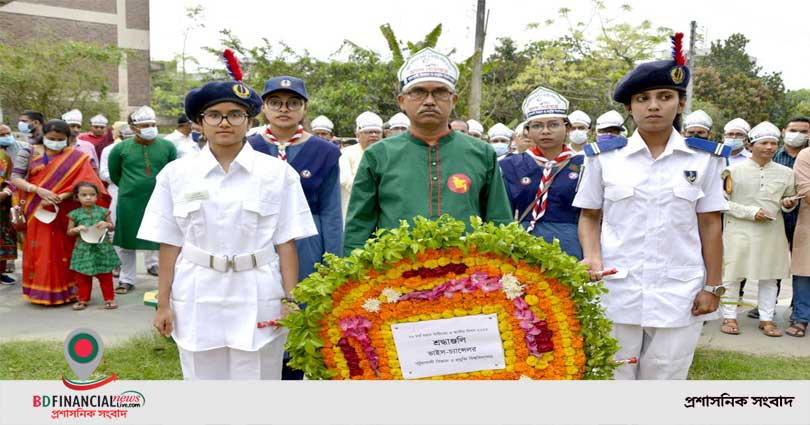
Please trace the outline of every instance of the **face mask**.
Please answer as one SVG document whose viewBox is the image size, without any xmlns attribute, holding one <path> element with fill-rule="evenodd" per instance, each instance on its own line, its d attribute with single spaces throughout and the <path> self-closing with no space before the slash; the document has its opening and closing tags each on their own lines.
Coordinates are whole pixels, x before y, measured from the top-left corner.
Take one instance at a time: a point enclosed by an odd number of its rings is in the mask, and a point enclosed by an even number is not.
<svg viewBox="0 0 810 425">
<path fill-rule="evenodd" d="M 140 137 L 145 140 L 153 140 L 157 137 L 158 133 L 157 127 L 148 127 L 140 130 Z"/>
<path fill-rule="evenodd" d="M 569 137 L 572 142 L 579 145 L 584 144 L 587 140 L 587 132 L 584 130 L 574 130 L 570 133 Z"/>
<path fill-rule="evenodd" d="M 61 141 L 56 141 L 45 138 L 43 138 L 43 143 L 45 147 L 53 151 L 60 151 L 64 149 L 67 145 L 67 140 Z"/>
<path fill-rule="evenodd" d="M 495 151 L 497 156 L 500 156 L 507 153 L 508 151 L 508 144 L 500 142 L 495 142 L 497 143 L 492 143 L 491 145 Z"/>
<path fill-rule="evenodd" d="M 601 134 L 597 135 L 597 141 L 600 142 L 620 137 L 620 136 L 609 133 L 603 133 L 605 134 Z"/>
<path fill-rule="evenodd" d="M 191 137 L 194 142 L 199 142 L 200 136 L 201 135 L 199 132 L 193 131 L 192 130 Z"/>
<path fill-rule="evenodd" d="M 18 130 L 23 133 L 28 133 L 32 130 L 27 122 L 20 121 L 19 123 L 18 121 Z"/>
<path fill-rule="evenodd" d="M 0 146 L 5 147 L 12 145 L 15 141 L 14 137 L 10 135 L 6 136 L 0 137 Z"/>
<path fill-rule="evenodd" d="M 791 147 L 801 147 L 807 142 L 807 138 L 805 134 L 797 132 L 786 132 L 784 138 L 785 144 Z"/>
<path fill-rule="evenodd" d="M 739 138 L 724 138 L 724 140 L 723 144 L 730 147 L 732 151 L 735 151 L 743 148 L 744 140 L 745 139 Z"/>
</svg>

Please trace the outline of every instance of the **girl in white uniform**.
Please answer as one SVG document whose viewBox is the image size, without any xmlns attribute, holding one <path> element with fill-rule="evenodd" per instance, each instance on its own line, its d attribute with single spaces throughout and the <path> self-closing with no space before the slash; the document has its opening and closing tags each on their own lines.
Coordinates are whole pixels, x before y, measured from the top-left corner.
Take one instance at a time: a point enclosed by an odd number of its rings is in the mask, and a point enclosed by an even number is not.
<svg viewBox="0 0 810 425">
<path fill-rule="evenodd" d="M 167 165 L 157 177 L 157 184 L 148 204 L 138 238 L 161 243 L 158 307 L 153 324 L 163 336 L 171 335 L 178 345 L 184 379 L 280 379 L 286 329 L 265 324 L 285 317 L 290 293 L 298 281 L 295 240 L 317 234 L 297 173 L 289 165 L 273 157 L 255 152 L 245 141 L 250 119 L 260 112 L 262 101 L 256 92 L 242 83 L 238 69 L 229 68 L 236 81 L 209 83 L 188 93 L 185 100 L 185 113 L 201 126 L 208 143 L 199 154 L 182 158 Z"/>
</svg>

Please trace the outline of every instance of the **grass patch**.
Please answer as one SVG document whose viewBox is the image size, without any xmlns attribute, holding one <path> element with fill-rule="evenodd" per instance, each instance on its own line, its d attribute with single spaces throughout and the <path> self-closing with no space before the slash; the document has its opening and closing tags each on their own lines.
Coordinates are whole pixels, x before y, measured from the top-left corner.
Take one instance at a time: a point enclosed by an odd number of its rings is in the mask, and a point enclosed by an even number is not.
<svg viewBox="0 0 810 425">
<path fill-rule="evenodd" d="M 115 373 L 120 380 L 182 380 L 182 375 L 177 347 L 172 340 L 153 333 L 135 337 L 113 347 L 105 347 L 102 360 L 95 372 L 88 378 L 90 380 L 107 376 Z M 63 375 L 70 379 L 78 379 L 65 361 L 63 341 L 16 341 L 0 343 L 0 380 L 58 380 Z"/>
<path fill-rule="evenodd" d="M 689 372 L 688 379 L 693 380 L 810 380 L 810 357 L 795 357 L 759 356 L 730 351 L 725 351 L 698 349 Z"/>
<path fill-rule="evenodd" d="M 697 349 L 688 377 L 691 380 L 810 380 L 810 357 L 799 358 L 751 355 L 728 351 Z M 105 348 L 102 361 L 90 379 L 100 378 L 114 373 L 122 380 L 182 380 L 177 348 L 172 340 L 153 333 L 136 337 L 114 347 Z M 0 343 L 0 380 L 58 380 L 63 375 L 71 379 L 77 379 L 65 361 L 63 351 L 63 341 L 15 341 Z"/>
</svg>

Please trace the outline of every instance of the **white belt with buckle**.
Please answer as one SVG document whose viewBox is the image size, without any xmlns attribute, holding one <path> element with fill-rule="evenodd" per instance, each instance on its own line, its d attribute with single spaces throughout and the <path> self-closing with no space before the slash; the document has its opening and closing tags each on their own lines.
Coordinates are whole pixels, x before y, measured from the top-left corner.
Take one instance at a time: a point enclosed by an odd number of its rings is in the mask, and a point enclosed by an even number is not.
<svg viewBox="0 0 810 425">
<path fill-rule="evenodd" d="M 231 256 L 225 255 L 215 255 L 208 252 L 193 245 L 186 243 L 182 248 L 182 253 L 183 257 L 196 264 L 222 272 L 227 272 L 231 270 L 235 272 L 239 272 L 261 267 L 274 261 L 278 258 L 273 245 L 250 254 L 235 255 Z"/>
</svg>

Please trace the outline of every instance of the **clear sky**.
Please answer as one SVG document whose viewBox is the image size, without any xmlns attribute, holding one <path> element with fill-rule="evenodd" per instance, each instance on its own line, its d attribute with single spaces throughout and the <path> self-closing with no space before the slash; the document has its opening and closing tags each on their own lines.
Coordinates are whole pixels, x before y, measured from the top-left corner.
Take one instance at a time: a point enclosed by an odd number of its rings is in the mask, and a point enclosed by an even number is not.
<svg viewBox="0 0 810 425">
<path fill-rule="evenodd" d="M 293 1 L 265 0 L 173 0 L 150 2 L 152 60 L 168 60 L 183 49 L 183 31 L 189 22 L 184 16 L 186 6 L 203 5 L 205 28 L 193 30 L 186 44 L 187 52 L 199 58 L 205 66 L 215 66 L 216 58 L 202 50 L 202 46 L 219 47 L 220 29 L 230 29 L 248 46 L 256 45 L 262 37 L 284 42 L 294 49 L 305 49 L 318 58 L 327 59 L 338 50 L 345 38 L 387 56 L 388 50 L 378 26 L 389 22 L 400 40 L 420 41 L 437 23 L 443 23 L 443 33 L 437 47 L 444 52 L 457 49 L 453 59 L 459 62 L 472 54 L 474 41 L 476 0 L 411 0 L 403 1 L 297 0 Z M 767 72 L 781 71 L 787 89 L 810 88 L 810 1 L 802 0 L 751 1 L 747 0 L 646 0 L 604 0 L 606 8 L 602 13 L 605 17 L 624 17 L 640 21 L 647 19 L 655 26 L 665 26 L 689 34 L 689 22 L 695 19 L 706 40 L 724 39 L 734 32 L 741 32 L 750 39 L 748 51 Z M 592 0 L 491 0 L 486 3 L 490 14 L 484 57 L 491 55 L 497 37 L 512 37 L 522 46 L 533 40 L 555 38 L 566 31 L 564 23 L 558 19 L 553 26 L 527 30 L 527 24 L 557 17 L 560 6 L 570 8 L 572 20 L 589 20 L 594 8 Z M 629 4 L 634 10 L 628 15 L 617 11 L 622 4 Z"/>
</svg>

